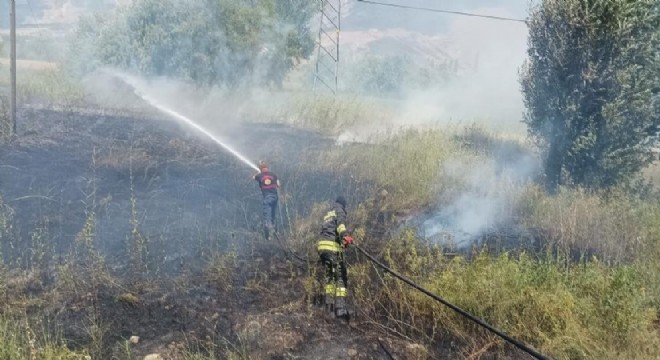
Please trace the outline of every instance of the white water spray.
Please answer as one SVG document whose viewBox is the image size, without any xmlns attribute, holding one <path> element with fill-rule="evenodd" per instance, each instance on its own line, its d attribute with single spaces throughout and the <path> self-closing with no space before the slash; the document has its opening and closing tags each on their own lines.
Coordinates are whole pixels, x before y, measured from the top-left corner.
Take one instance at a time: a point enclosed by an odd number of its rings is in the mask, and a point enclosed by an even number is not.
<svg viewBox="0 0 660 360">
<path fill-rule="evenodd" d="M 259 171 L 259 168 L 244 156 L 226 144 L 211 133 L 185 116 L 161 104 L 153 98 L 139 91 L 139 87 L 135 80 L 124 74 L 112 72 L 113 75 L 118 77 L 131 86 L 136 94 L 137 95 L 155 108 L 168 115 L 182 121 L 186 124 L 204 134 L 233 155 L 254 170 Z"/>
</svg>

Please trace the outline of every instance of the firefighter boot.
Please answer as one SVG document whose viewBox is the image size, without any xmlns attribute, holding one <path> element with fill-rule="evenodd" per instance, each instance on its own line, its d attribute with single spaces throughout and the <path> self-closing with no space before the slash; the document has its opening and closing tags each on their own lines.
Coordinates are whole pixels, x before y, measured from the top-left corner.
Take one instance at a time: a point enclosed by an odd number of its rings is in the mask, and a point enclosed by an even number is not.
<svg viewBox="0 0 660 360">
<path fill-rule="evenodd" d="M 274 233 L 274 230 L 272 226 L 270 225 L 265 225 L 264 228 L 264 234 L 266 241 L 270 241 Z"/>
<path fill-rule="evenodd" d="M 334 311 L 335 307 L 335 286 L 333 283 L 329 283 L 325 285 L 325 291 L 324 300 L 325 308 L 327 312 L 331 313 Z"/>
<path fill-rule="evenodd" d="M 343 284 L 339 284 L 336 288 L 335 295 L 335 306 L 334 308 L 336 317 L 343 319 L 347 321 L 349 320 L 349 313 L 347 309 L 346 299 L 346 295 L 347 291 Z"/>
</svg>

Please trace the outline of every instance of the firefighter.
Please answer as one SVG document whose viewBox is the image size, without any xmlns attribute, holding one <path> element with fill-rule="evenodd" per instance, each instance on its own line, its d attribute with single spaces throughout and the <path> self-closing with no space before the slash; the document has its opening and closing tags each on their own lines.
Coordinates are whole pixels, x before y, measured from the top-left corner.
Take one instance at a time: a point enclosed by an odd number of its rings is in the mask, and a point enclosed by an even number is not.
<svg viewBox="0 0 660 360">
<path fill-rule="evenodd" d="M 261 171 L 253 176 L 253 177 L 258 183 L 263 195 L 262 206 L 264 233 L 266 239 L 270 241 L 270 236 L 274 234 L 275 228 L 275 216 L 278 204 L 278 189 L 281 185 L 277 175 L 270 171 L 266 162 L 262 160 L 258 166 Z"/>
<path fill-rule="evenodd" d="M 341 318 L 348 319 L 349 314 L 346 307 L 347 283 L 347 271 L 344 259 L 344 249 L 353 244 L 353 239 L 346 227 L 347 212 L 346 211 L 346 201 L 343 196 L 338 196 L 335 201 L 332 208 L 324 217 L 319 240 L 317 244 L 317 250 L 324 270 L 323 277 L 323 301 L 327 310 L 334 313 L 336 317 Z"/>
</svg>

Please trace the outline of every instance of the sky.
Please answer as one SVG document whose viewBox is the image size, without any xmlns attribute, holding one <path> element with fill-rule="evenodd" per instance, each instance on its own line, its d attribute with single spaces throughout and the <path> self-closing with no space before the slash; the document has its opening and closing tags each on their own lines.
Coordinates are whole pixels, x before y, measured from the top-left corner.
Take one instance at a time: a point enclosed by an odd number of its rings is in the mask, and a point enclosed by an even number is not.
<svg viewBox="0 0 660 360">
<path fill-rule="evenodd" d="M 349 14 L 343 19 L 342 28 L 348 30 L 356 29 L 398 27 L 430 34 L 437 34 L 447 30 L 457 15 L 453 15 L 408 9 L 402 9 L 365 3 L 354 0 L 344 0 L 345 8 Z M 528 0 L 381 0 L 372 0 L 378 2 L 388 3 L 453 11 L 472 12 L 483 14 L 506 16 L 517 18 L 525 18 L 528 12 L 529 6 Z"/>
</svg>

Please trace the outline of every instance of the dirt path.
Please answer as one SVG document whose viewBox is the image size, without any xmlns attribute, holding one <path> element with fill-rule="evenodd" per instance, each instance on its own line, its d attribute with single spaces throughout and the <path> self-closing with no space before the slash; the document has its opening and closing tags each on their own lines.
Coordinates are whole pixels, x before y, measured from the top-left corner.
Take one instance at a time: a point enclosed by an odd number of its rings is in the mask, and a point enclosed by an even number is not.
<svg viewBox="0 0 660 360">
<path fill-rule="evenodd" d="M 42 70 L 49 70 L 56 69 L 60 66 L 57 63 L 45 61 L 35 60 L 31 60 L 17 59 L 17 69 Z M 5 67 L 10 67 L 10 62 L 9 58 L 0 58 L 0 66 Z"/>
</svg>

